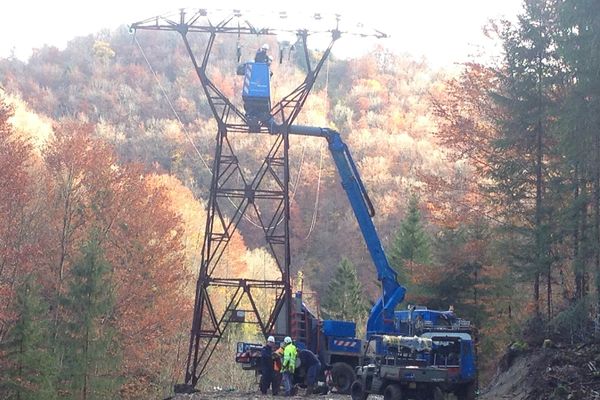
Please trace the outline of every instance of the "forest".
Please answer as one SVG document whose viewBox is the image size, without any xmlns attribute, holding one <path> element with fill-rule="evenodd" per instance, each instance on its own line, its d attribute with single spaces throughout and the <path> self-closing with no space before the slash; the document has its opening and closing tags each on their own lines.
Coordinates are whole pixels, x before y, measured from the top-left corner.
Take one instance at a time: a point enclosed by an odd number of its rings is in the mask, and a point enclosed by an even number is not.
<svg viewBox="0 0 600 400">
<path fill-rule="evenodd" d="M 0 397 L 8 399 L 47 399 L 164 398 L 183 377 L 211 176 L 208 166 L 213 157 L 216 126 L 190 59 L 178 35 L 144 31 L 135 42 L 125 26 L 72 39 L 64 49 L 48 46 L 37 49 L 27 62 L 12 57 L 0 59 L 0 371 Z M 425 61 L 393 53 L 381 45 L 357 59 L 329 59 L 298 122 L 337 129 L 350 147 L 377 212 L 374 220 L 389 258 L 407 292 L 406 303 L 441 309 L 452 308 L 477 326 L 479 334 L 480 381 L 489 380 L 509 343 L 538 345 L 546 339 L 573 345 L 600 336 L 600 8 L 594 0 L 526 0 L 517 22 L 493 21 L 485 29 L 502 47 L 502 56 L 494 61 L 471 60 L 456 73 L 429 67 Z M 290 139 L 292 265 L 295 273 L 303 271 L 305 290 L 316 293 L 322 315 L 365 323 L 368 311 L 380 292 L 375 271 L 333 165 L 321 141 L 313 138 Z M 249 227 L 241 227 L 229 244 L 222 263 L 230 275 L 248 273 L 263 277 L 277 273 L 274 260 Z M 241 93 L 241 82 L 236 75 L 236 43 L 218 41 L 209 72 L 223 93 L 233 98 Z M 273 64 L 273 97 L 289 92 L 305 73 L 301 55 Z M 241 140 L 235 150 L 249 159 L 262 156 L 256 140 Z M 223 371 L 215 367 L 207 377 L 208 386 L 219 380 Z M 249 384 L 243 373 L 228 380 L 235 387 Z M 246 42 L 245 51 L 253 52 L 265 38 Z M 231 347 L 240 332 L 230 332 L 222 345 Z"/>
</svg>

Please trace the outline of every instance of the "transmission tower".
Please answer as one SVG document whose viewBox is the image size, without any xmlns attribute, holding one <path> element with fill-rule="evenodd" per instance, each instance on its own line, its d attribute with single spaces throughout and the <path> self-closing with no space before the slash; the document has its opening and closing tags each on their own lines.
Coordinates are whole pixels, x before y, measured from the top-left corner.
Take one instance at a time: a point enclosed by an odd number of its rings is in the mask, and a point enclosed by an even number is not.
<svg viewBox="0 0 600 400">
<path fill-rule="evenodd" d="M 132 31 L 149 30 L 179 32 L 217 123 L 217 129 L 202 256 L 196 287 L 195 303 L 186 368 L 185 385 L 178 385 L 175 391 L 191 391 L 204 373 L 211 357 L 229 324 L 242 322 L 257 324 L 263 335 L 289 335 L 292 323 L 291 316 L 292 294 L 290 267 L 291 261 L 289 231 L 290 208 L 289 187 L 289 129 L 299 114 L 336 40 L 340 38 L 339 16 L 334 17 L 331 28 L 318 32 L 328 34 L 328 45 L 317 61 L 312 63 L 307 43 L 308 36 L 318 33 L 309 29 L 258 28 L 250 22 L 243 12 L 235 10 L 216 19 L 207 9 L 195 9 L 151 18 L 131 25 Z M 246 115 L 231 102 L 208 76 L 207 70 L 217 35 L 234 35 L 273 36 L 283 32 L 295 35 L 298 47 L 302 49 L 306 66 L 306 79 L 271 108 L 272 121 L 279 127 L 276 132 L 264 123 L 257 125 L 249 122 Z M 278 279 L 262 279 L 223 276 L 217 268 L 234 233 L 244 218 L 262 229 L 267 246 L 277 265 L 279 272 Z M 233 135 L 267 133 L 273 138 L 270 147 L 266 147 L 259 167 L 253 176 L 249 176 L 232 146 Z M 230 293 L 224 308 L 215 308 L 216 298 L 223 295 L 223 288 Z M 270 307 L 266 310 L 258 304 L 258 299 L 271 298 Z M 269 20 L 286 23 L 287 15 L 280 13 Z M 315 13 L 314 19 L 320 21 L 322 16 Z M 198 42 L 204 46 L 204 51 L 198 50 Z"/>
</svg>

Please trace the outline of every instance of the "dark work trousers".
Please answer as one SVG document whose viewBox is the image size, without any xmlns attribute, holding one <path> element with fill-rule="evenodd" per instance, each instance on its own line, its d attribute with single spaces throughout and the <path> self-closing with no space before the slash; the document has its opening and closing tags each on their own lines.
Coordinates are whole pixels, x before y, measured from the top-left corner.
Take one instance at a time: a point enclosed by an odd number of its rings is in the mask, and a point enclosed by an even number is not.
<svg viewBox="0 0 600 400">
<path fill-rule="evenodd" d="M 272 391 L 273 395 L 278 395 L 281 386 L 282 380 L 282 373 L 278 371 L 274 371 L 272 379 Z"/>
<path fill-rule="evenodd" d="M 262 349 L 261 354 L 261 369 L 260 390 L 262 394 L 267 394 L 268 390 L 272 383 L 273 379 L 273 366 L 272 351 L 271 347 L 267 345 Z"/>
<path fill-rule="evenodd" d="M 272 384 L 273 382 L 273 370 L 264 370 L 264 368 L 261 372 L 260 386 L 260 390 L 262 394 L 267 394 L 269 388 Z"/>
</svg>

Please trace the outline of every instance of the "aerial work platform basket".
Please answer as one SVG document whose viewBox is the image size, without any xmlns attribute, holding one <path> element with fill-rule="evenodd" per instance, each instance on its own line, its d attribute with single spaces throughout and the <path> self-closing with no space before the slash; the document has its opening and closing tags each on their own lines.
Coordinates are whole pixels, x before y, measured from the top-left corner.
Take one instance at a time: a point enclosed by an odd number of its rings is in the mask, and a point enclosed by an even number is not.
<svg viewBox="0 0 600 400">
<path fill-rule="evenodd" d="M 270 69 L 267 63 L 248 62 L 244 64 L 244 82 L 242 96 L 247 119 L 251 131 L 261 123 L 267 121 L 271 118 L 270 111 L 271 107 L 270 94 Z"/>
</svg>

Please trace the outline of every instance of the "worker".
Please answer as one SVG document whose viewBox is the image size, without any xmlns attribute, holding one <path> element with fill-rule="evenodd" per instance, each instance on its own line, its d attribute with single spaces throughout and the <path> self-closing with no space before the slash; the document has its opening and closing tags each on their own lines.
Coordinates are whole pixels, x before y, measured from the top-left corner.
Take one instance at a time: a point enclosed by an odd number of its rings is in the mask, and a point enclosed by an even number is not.
<svg viewBox="0 0 600 400">
<path fill-rule="evenodd" d="M 289 397 L 293 395 L 293 378 L 296 367 L 297 352 L 297 348 L 293 343 L 291 337 L 287 336 L 284 339 L 284 356 L 282 366 L 282 370 L 284 389 L 285 391 L 284 395 Z"/>
<path fill-rule="evenodd" d="M 301 369 L 302 367 L 306 372 L 306 383 L 307 387 L 306 392 L 306 396 L 313 394 L 317 384 L 317 377 L 321 370 L 321 363 L 317 356 L 311 351 L 307 349 L 303 349 L 298 352 L 298 357 L 300 360 Z"/>
<path fill-rule="evenodd" d="M 272 391 L 273 395 L 278 395 L 281 386 L 282 380 L 282 366 L 284 351 L 284 346 L 285 346 L 284 342 L 281 342 L 279 347 L 273 352 L 273 370 Z"/>
<path fill-rule="evenodd" d="M 269 65 L 270 65 L 273 59 L 272 58 L 268 53 L 269 49 L 269 45 L 265 43 L 261 47 L 261 48 L 257 50 L 255 57 L 255 62 L 258 63 L 265 63 Z"/>
<path fill-rule="evenodd" d="M 275 340 L 273 336 L 269 336 L 265 345 L 261 350 L 261 356 L 260 360 L 261 368 L 261 377 L 259 386 L 262 394 L 266 395 L 269 387 L 271 386 L 273 379 L 273 361 L 272 356 L 273 352 L 273 348 L 275 345 Z"/>
</svg>

